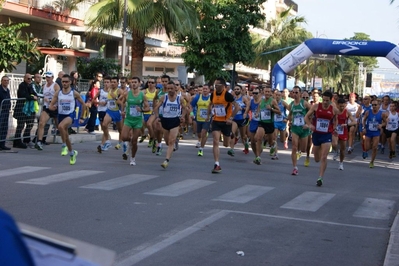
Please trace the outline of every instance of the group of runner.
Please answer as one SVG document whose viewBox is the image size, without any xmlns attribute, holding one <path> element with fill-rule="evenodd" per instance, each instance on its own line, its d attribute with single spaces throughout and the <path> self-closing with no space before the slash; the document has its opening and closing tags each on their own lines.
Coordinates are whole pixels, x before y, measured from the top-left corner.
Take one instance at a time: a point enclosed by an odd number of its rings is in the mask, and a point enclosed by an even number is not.
<svg viewBox="0 0 399 266">
<path fill-rule="evenodd" d="M 216 79 L 213 86 L 205 85 L 200 87 L 197 94 L 190 94 L 185 91 L 178 80 L 172 81 L 169 76 L 165 75 L 160 78 L 162 88 L 156 89 L 156 80 L 151 78 L 147 81 L 148 87 L 141 91 L 141 80 L 137 77 L 126 79 L 127 86 L 118 86 L 119 82 L 118 78 L 104 77 L 103 86 L 97 93 L 99 117 L 103 134 L 101 144 L 96 148 L 100 154 L 111 147 L 109 128 L 111 122 L 115 123 L 120 136 L 115 149 L 123 149 L 122 159 L 127 160 L 130 156 L 130 165 L 135 166 L 139 139 L 143 142 L 143 129 L 147 128 L 149 139 L 148 145 L 159 157 L 162 153 L 162 139 L 167 146 L 166 156 L 161 166 L 167 168 L 172 155 L 178 148 L 179 137 L 183 127 L 187 128 L 191 125 L 198 138 L 197 147 L 197 156 L 204 156 L 204 148 L 209 132 L 212 132 L 214 164 L 212 173 L 221 173 L 219 141 L 223 141 L 224 147 L 229 147 L 227 154 L 235 157 L 234 148 L 240 136 L 244 149 L 244 153 L 248 154 L 250 145 L 255 157 L 253 161 L 257 166 L 262 164 L 261 155 L 265 146 L 269 143 L 271 159 L 278 160 L 278 136 L 283 145 L 284 149 L 288 149 L 288 135 L 292 141 L 291 157 L 293 166 L 292 175 L 299 175 L 298 160 L 306 154 L 304 165 L 309 167 L 312 150 L 315 161 L 320 163 L 317 185 L 322 186 L 327 163 L 327 157 L 332 147 L 335 161 L 339 158 L 339 169 L 344 170 L 343 164 L 346 152 L 350 154 L 353 150 L 355 137 L 358 131 L 360 135 L 364 159 L 368 158 L 368 151 L 372 151 L 369 167 L 373 169 L 378 147 L 383 154 L 385 141 L 389 138 L 390 159 L 395 157 L 396 140 L 399 130 L 399 117 L 397 111 L 397 104 L 385 96 L 380 104 L 378 100 L 370 101 L 370 96 L 365 96 L 362 103 L 357 103 L 355 94 L 350 94 L 348 101 L 336 94 L 326 91 L 321 94 L 319 90 L 313 90 L 311 96 L 296 85 L 291 91 L 285 88 L 282 92 L 261 86 L 249 90 L 237 84 L 230 91 L 223 77 Z M 71 155 L 70 164 L 76 163 L 77 151 L 72 150 L 67 131 L 75 116 L 74 109 L 75 99 L 82 101 L 78 92 L 72 90 L 68 82 L 70 78 L 66 74 L 62 80 L 63 87 L 59 92 L 48 86 L 44 87 L 45 112 L 43 121 L 39 124 L 39 132 L 47 120 L 58 110 L 58 125 L 63 142 L 61 155 Z"/>
</svg>

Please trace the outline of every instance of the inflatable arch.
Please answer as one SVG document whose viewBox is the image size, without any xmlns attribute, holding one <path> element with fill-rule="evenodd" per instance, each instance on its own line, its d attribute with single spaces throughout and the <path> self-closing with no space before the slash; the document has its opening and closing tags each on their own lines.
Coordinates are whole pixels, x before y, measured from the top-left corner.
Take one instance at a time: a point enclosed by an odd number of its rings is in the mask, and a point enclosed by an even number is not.
<svg viewBox="0 0 399 266">
<path fill-rule="evenodd" d="M 286 86 L 286 74 L 296 68 L 300 64 L 314 54 L 344 55 L 361 56 L 381 57 L 385 57 L 390 61 L 399 69 L 399 46 L 389 42 L 381 41 L 342 40 L 313 38 L 306 41 L 292 51 L 277 62 L 272 71 L 272 89 L 276 88 L 282 91 Z"/>
</svg>

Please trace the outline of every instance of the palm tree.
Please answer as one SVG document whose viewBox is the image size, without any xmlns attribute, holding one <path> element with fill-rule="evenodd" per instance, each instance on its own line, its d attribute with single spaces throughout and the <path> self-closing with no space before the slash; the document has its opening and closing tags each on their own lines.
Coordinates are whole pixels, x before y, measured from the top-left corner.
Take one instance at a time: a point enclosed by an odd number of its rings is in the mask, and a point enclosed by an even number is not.
<svg viewBox="0 0 399 266">
<path fill-rule="evenodd" d="M 255 59 L 251 66 L 262 68 L 267 68 L 271 62 L 272 66 L 297 46 L 307 39 L 311 38 L 311 34 L 299 24 L 306 23 L 306 19 L 302 16 L 293 17 L 289 15 L 291 8 L 280 13 L 276 19 L 270 21 L 270 35 L 267 39 L 260 35 L 253 36 L 253 43 L 256 55 Z M 265 54 L 262 53 L 276 51 L 276 52 Z M 283 49 L 287 47 L 291 49 Z"/>
<path fill-rule="evenodd" d="M 146 35 L 154 31 L 166 33 L 169 38 L 175 34 L 185 36 L 187 32 L 196 35 L 196 28 L 198 24 L 198 15 L 193 6 L 189 0 L 127 0 L 127 29 L 132 36 L 131 50 L 132 52 L 131 75 L 141 77 L 143 70 L 143 59 L 145 51 L 145 39 Z M 124 4 L 124 0 L 102 0 L 91 6 L 86 16 L 86 22 L 92 32 L 96 31 L 103 32 L 110 30 L 120 29 L 123 22 Z"/>
</svg>

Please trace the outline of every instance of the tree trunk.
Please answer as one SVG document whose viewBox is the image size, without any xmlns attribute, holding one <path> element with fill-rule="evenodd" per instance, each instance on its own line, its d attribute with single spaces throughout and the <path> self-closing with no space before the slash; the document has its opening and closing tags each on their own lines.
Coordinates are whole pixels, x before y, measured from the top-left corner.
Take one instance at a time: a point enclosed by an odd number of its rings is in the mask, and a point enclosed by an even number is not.
<svg viewBox="0 0 399 266">
<path fill-rule="evenodd" d="M 133 31 L 132 35 L 131 54 L 132 52 L 131 58 L 132 56 L 131 69 L 131 77 L 136 76 L 142 78 L 143 74 L 143 60 L 145 49 L 145 36 L 142 36 Z"/>
</svg>

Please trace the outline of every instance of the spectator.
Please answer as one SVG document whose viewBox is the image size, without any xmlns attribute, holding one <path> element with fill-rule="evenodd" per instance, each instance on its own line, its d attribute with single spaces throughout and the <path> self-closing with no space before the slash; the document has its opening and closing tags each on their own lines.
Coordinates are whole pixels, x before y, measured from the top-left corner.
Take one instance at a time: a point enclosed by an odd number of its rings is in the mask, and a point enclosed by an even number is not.
<svg viewBox="0 0 399 266">
<path fill-rule="evenodd" d="M 86 130 L 87 130 L 89 134 L 94 134 L 95 127 L 97 115 L 98 99 L 96 96 L 98 95 L 100 88 L 100 80 L 96 80 L 91 83 L 90 88 L 86 95 L 86 104 L 89 109 L 90 115 L 90 117 L 86 126 Z"/>
<path fill-rule="evenodd" d="M 64 71 L 60 71 L 58 74 L 58 76 L 55 82 L 59 85 L 60 88 L 62 88 L 62 83 L 61 79 L 62 81 L 62 76 L 66 74 L 65 73 Z"/>
<path fill-rule="evenodd" d="M 9 113 L 11 108 L 11 102 L 7 99 L 10 99 L 10 90 L 8 89 L 9 83 L 9 77 L 4 75 L 1 79 L 0 90 L 0 108 L 1 106 L 0 113 L 0 150 L 10 150 L 10 148 L 6 146 L 5 145 L 5 141 L 7 136 L 8 128 Z"/>
<path fill-rule="evenodd" d="M 72 89 L 78 91 L 79 93 L 79 89 L 77 84 L 79 76 L 78 72 L 77 71 L 73 71 L 70 73 L 71 81 L 71 87 Z"/>
<path fill-rule="evenodd" d="M 26 149 L 28 143 L 31 148 L 34 148 L 34 145 L 30 138 L 31 130 L 33 127 L 35 116 L 35 112 L 28 111 L 24 111 L 24 105 L 30 101 L 37 101 L 37 95 L 32 86 L 32 78 L 31 74 L 27 73 L 24 77 L 24 82 L 20 83 L 18 88 L 17 95 L 18 100 L 15 107 L 13 116 L 17 121 L 17 125 L 13 147 Z M 24 133 L 21 141 L 21 133 L 24 128 Z"/>
</svg>

